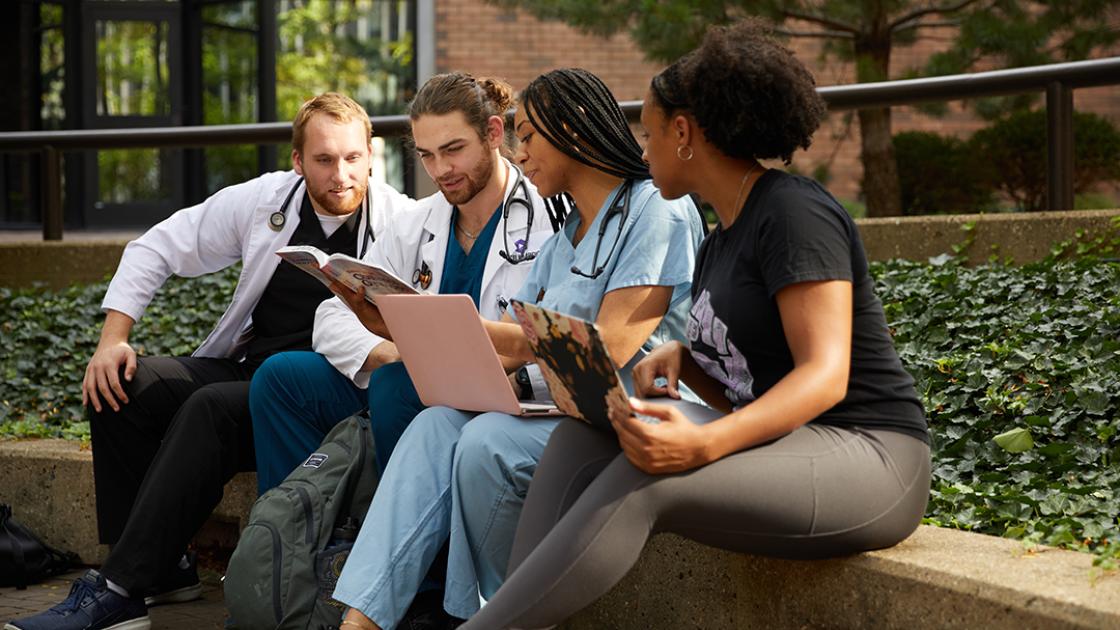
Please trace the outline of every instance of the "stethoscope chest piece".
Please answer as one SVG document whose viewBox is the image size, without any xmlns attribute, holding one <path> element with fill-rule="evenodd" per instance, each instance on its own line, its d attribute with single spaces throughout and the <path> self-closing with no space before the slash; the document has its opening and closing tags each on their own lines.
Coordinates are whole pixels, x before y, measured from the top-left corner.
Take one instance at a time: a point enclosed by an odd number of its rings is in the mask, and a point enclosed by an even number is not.
<svg viewBox="0 0 1120 630">
<path fill-rule="evenodd" d="M 286 218 L 283 211 L 275 211 L 269 215 L 268 222 L 270 228 L 274 231 L 279 232 L 285 226 Z"/>
<path fill-rule="evenodd" d="M 421 268 L 414 270 L 413 278 L 412 279 L 413 285 L 419 284 L 422 290 L 427 290 L 431 283 L 433 277 L 432 272 L 429 266 L 426 262 L 422 262 Z"/>
</svg>

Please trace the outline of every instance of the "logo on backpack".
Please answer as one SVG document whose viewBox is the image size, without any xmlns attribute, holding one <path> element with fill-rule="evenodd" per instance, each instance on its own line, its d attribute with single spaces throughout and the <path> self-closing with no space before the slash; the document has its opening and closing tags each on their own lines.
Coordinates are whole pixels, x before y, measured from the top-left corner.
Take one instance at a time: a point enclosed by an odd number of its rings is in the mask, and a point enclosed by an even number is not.
<svg viewBox="0 0 1120 630">
<path fill-rule="evenodd" d="M 302 467 L 311 468 L 320 468 L 327 460 L 329 456 L 323 453 L 312 453 L 309 457 L 302 465 Z"/>
</svg>

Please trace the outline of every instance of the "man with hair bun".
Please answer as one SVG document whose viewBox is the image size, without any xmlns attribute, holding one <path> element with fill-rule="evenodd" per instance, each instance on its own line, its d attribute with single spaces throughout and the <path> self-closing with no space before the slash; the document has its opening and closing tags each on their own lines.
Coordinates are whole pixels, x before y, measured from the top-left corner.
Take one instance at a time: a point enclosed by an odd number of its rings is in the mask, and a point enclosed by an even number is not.
<svg viewBox="0 0 1120 630">
<path fill-rule="evenodd" d="M 542 199 L 536 188 L 507 158 L 505 115 L 513 101 L 513 89 L 502 80 L 455 72 L 432 77 L 421 88 L 409 107 L 414 147 L 423 166 L 440 191 L 418 202 L 415 209 L 398 214 L 365 258 L 430 293 L 470 295 L 483 318 L 496 321 L 529 274 L 536 253 L 560 223 L 562 205 Z M 313 352 L 285 352 L 266 360 L 253 379 L 250 394 L 260 493 L 277 485 L 310 455 L 334 425 L 368 407 L 377 467 L 382 472 L 398 439 L 423 406 L 392 342 L 367 330 L 350 307 L 365 305 L 364 299 L 352 293 L 323 302 L 316 316 Z M 425 584 L 409 617 L 442 616 L 438 571 Z M 413 592 L 400 605 L 408 608 Z"/>
<path fill-rule="evenodd" d="M 369 116 L 359 104 L 341 94 L 325 93 L 303 103 L 293 122 L 292 171 L 272 172 L 222 190 L 197 205 L 178 211 L 127 245 L 101 307 L 106 313 L 99 344 L 86 370 L 81 392 L 91 423 L 99 536 L 112 549 L 100 571 L 91 570 L 74 582 L 67 600 L 44 612 L 6 624 L 8 630 L 143 629 L 150 627 L 146 606 L 194 600 L 201 592 L 193 555 L 183 555 L 189 542 L 221 499 L 225 483 L 237 472 L 255 469 L 249 410 L 249 381 L 257 367 L 275 352 L 311 347 L 315 310 L 331 293 L 317 281 L 292 265 L 281 265 L 274 251 L 287 245 L 313 245 L 329 253 L 363 254 L 397 213 L 415 203 L 385 184 L 371 180 L 371 128 Z M 139 357 L 129 342 L 129 331 L 170 275 L 193 277 L 221 270 L 241 262 L 241 274 L 228 308 L 204 342 L 190 357 Z"/>
</svg>

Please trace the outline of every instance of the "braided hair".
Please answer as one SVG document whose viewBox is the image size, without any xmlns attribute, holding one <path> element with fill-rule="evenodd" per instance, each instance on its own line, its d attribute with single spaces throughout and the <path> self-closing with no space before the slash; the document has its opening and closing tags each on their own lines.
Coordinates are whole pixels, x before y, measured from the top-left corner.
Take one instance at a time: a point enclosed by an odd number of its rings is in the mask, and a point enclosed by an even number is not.
<svg viewBox="0 0 1120 630">
<path fill-rule="evenodd" d="M 614 176 L 625 179 L 650 179 L 649 169 L 642 159 L 642 151 L 614 97 L 604 83 L 594 74 L 580 68 L 564 68 L 550 71 L 537 77 L 521 92 L 520 99 L 528 120 L 547 141 L 572 159 Z"/>
</svg>

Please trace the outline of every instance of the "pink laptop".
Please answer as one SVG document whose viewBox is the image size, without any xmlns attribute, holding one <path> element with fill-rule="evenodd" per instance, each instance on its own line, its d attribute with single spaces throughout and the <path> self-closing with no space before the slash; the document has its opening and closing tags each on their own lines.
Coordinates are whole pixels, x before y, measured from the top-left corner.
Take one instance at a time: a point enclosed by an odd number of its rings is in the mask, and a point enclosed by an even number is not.
<svg viewBox="0 0 1120 630">
<path fill-rule="evenodd" d="M 387 325 L 421 401 L 428 406 L 445 406 L 466 411 L 486 412 L 497 411 L 515 415 L 562 415 L 553 404 L 519 401 L 470 296 L 464 295 L 379 295 L 375 301 Z"/>
</svg>

